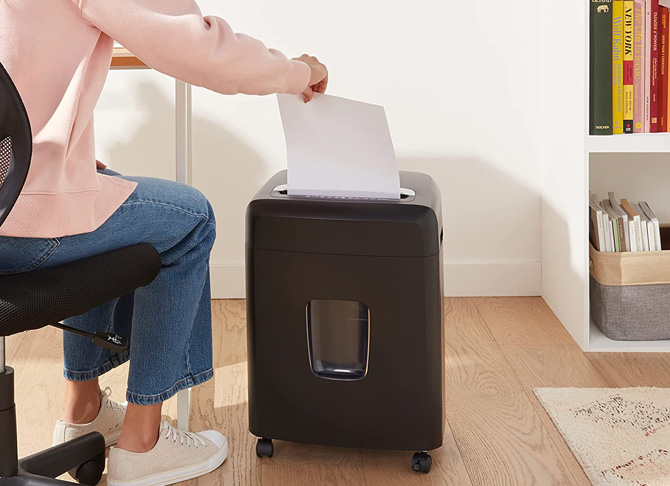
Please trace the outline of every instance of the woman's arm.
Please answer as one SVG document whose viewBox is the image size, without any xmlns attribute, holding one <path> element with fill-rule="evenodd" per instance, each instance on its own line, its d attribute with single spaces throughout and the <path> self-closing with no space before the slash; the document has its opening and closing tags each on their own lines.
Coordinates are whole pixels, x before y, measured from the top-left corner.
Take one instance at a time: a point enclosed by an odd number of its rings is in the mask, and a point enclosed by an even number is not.
<svg viewBox="0 0 670 486">
<path fill-rule="evenodd" d="M 309 88 L 311 69 L 307 64 L 298 60 L 290 60 L 279 51 L 266 48 L 263 43 L 247 35 L 234 33 L 230 26 L 222 19 L 214 16 L 203 16 L 195 0 L 79 0 L 82 16 L 89 22 L 120 43 L 149 66 L 172 77 L 225 94 L 261 94 L 282 93 L 298 94 Z"/>
</svg>

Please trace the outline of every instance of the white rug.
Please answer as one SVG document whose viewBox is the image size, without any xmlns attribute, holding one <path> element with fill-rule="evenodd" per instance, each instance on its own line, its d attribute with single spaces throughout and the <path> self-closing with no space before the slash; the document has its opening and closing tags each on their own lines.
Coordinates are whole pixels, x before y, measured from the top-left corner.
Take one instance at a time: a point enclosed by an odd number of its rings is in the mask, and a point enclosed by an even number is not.
<svg viewBox="0 0 670 486">
<path fill-rule="evenodd" d="M 670 486 L 670 389 L 651 388 L 595 389 L 581 388 L 539 388 L 534 390 L 536 395 L 563 436 L 594 486 Z"/>
</svg>

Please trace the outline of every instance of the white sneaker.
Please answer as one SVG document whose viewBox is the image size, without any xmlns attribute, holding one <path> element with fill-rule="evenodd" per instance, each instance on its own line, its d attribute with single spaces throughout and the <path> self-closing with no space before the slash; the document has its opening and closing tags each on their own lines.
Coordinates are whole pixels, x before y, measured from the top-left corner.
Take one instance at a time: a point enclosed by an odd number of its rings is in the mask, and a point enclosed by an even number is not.
<svg viewBox="0 0 670 486">
<path fill-rule="evenodd" d="M 127 403 L 117 403 L 109 399 L 111 392 L 110 388 L 106 387 L 101 393 L 101 404 L 98 414 L 94 420 L 87 424 L 73 424 L 61 421 L 63 420 L 58 421 L 55 427 L 53 437 L 53 446 L 58 445 L 62 443 L 79 437 L 91 432 L 99 432 L 105 437 L 106 447 L 110 447 L 118 442 L 121 432 L 126 413 Z"/>
<path fill-rule="evenodd" d="M 217 469 L 227 457 L 228 445 L 226 438 L 218 432 L 211 430 L 199 433 L 188 433 L 175 429 L 163 420 L 161 423 L 158 441 L 152 450 L 144 453 L 133 453 L 114 447 L 110 449 L 107 480 L 108 486 L 165 486 L 202 476 Z"/>
</svg>

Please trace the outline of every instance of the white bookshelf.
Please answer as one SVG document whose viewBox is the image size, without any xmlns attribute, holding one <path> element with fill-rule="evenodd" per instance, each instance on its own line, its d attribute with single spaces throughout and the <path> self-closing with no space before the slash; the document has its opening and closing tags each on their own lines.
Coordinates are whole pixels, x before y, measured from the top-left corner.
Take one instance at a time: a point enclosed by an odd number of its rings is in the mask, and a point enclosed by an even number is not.
<svg viewBox="0 0 670 486">
<path fill-rule="evenodd" d="M 661 134 L 634 134 L 603 136 L 587 136 L 586 147 L 588 153 L 670 153 L 670 133 L 663 133 Z"/>
<path fill-rule="evenodd" d="M 600 136 L 588 136 L 589 101 L 588 96 L 589 0 L 567 0 L 559 10 L 550 2 L 541 2 L 542 44 L 544 53 L 541 63 L 543 86 L 542 155 L 542 216 L 541 227 L 542 295 L 554 312 L 582 349 L 595 352 L 670 352 L 670 341 L 614 341 L 608 338 L 591 322 L 589 305 L 588 208 L 590 162 L 592 154 L 666 154 L 670 155 L 670 134 L 643 134 Z M 639 177 L 654 177 L 652 172 Z"/>
</svg>

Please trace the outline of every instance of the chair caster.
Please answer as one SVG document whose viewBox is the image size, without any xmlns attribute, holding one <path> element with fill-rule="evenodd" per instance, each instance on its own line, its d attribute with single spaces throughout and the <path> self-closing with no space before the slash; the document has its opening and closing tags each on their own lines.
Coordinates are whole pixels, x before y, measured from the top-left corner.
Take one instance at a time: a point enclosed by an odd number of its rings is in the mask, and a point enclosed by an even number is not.
<svg viewBox="0 0 670 486">
<path fill-rule="evenodd" d="M 256 445 L 256 453 L 258 457 L 272 457 L 274 453 L 274 448 L 272 439 L 263 438 L 259 438 Z"/>
<path fill-rule="evenodd" d="M 95 486 L 100 482 L 105 466 L 105 453 L 103 453 L 84 463 L 77 468 L 69 471 L 70 476 L 79 483 L 86 486 Z"/>
<path fill-rule="evenodd" d="M 424 451 L 415 453 L 412 459 L 412 469 L 417 472 L 422 472 L 426 474 L 430 471 L 432 463 L 432 458 L 428 453 Z"/>
</svg>

